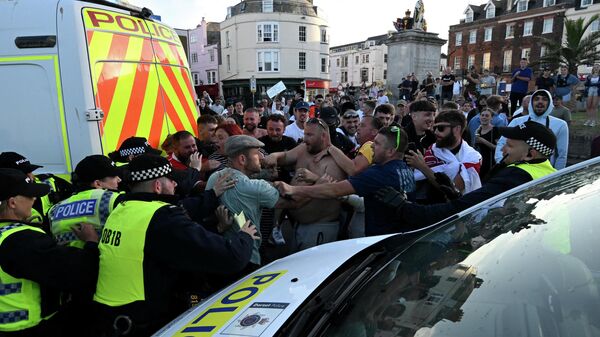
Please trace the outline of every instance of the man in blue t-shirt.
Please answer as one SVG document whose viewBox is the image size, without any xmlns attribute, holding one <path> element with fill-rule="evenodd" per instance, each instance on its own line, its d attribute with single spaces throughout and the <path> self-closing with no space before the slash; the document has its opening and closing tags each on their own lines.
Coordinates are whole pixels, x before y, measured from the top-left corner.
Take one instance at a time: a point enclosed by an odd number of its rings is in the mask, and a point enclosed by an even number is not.
<svg viewBox="0 0 600 337">
<path fill-rule="evenodd" d="M 528 62 L 526 58 L 522 58 L 520 61 L 520 67 L 512 72 L 512 82 L 510 96 L 511 107 L 510 110 L 510 116 L 514 113 L 517 108 L 517 103 L 520 107 L 522 100 L 526 95 L 528 91 L 529 83 L 532 78 L 532 69 L 527 67 Z"/>
<path fill-rule="evenodd" d="M 365 207 L 365 235 L 369 236 L 395 233 L 399 224 L 395 221 L 394 213 L 375 199 L 375 194 L 381 187 L 392 186 L 396 188 L 401 188 L 407 192 L 413 192 L 415 188 L 414 176 L 412 171 L 402 159 L 408 146 L 408 137 L 404 130 L 395 126 L 381 128 L 373 141 L 373 160 L 374 164 L 361 173 L 339 182 L 321 184 L 309 186 L 293 186 L 280 182 L 276 183 L 282 196 L 292 196 L 322 199 L 330 199 L 355 194 L 364 197 Z"/>
</svg>

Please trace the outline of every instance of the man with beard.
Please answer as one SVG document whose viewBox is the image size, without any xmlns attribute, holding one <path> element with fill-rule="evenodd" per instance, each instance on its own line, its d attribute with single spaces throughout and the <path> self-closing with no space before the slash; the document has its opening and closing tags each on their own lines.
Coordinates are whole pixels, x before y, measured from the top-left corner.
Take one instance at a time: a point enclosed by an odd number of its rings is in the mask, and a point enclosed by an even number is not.
<svg viewBox="0 0 600 337">
<path fill-rule="evenodd" d="M 518 186 L 552 173 L 556 171 L 550 164 L 548 159 L 552 154 L 556 144 L 556 139 L 552 131 L 540 124 L 532 121 L 527 121 L 519 126 L 499 128 L 499 132 L 507 140 L 502 150 L 504 157 L 503 165 L 497 165 L 490 174 L 491 178 L 480 188 L 453 201 L 431 205 L 420 205 L 406 201 L 405 193 L 389 188 L 381 189 L 377 194 L 377 200 L 394 209 L 395 213 L 392 218 L 399 219 L 402 225 L 396 228 L 396 232 L 405 232 L 415 230 L 435 223 L 461 211 Z"/>
<path fill-rule="evenodd" d="M 261 142 L 265 144 L 263 148 L 267 154 L 278 152 L 288 151 L 296 147 L 298 144 L 293 138 L 283 135 L 285 128 L 286 120 L 282 115 L 272 114 L 267 121 L 267 131 L 268 135 L 257 139 Z M 289 182 L 291 177 L 289 170 L 284 168 L 278 167 L 278 180 Z"/>
<path fill-rule="evenodd" d="M 344 112 L 342 116 L 342 123 L 341 127 L 336 130 L 340 132 L 346 136 L 358 147 L 358 143 L 356 135 L 359 122 L 359 115 L 355 110 L 349 109 Z"/>
<path fill-rule="evenodd" d="M 258 235 L 260 235 L 261 214 L 263 208 L 282 208 L 289 207 L 289 202 L 280 199 L 276 188 L 266 181 L 261 179 L 252 179 L 248 177 L 261 171 L 260 159 L 262 155 L 258 149 L 265 145 L 253 137 L 242 135 L 228 137 L 225 143 L 225 152 L 230 162 L 230 167 L 226 168 L 211 175 L 207 183 L 207 190 L 212 189 L 220 178 L 225 175 L 230 175 L 232 179 L 236 181 L 235 187 L 224 192 L 220 197 L 221 203 L 234 214 L 244 213 L 245 218 L 251 221 L 256 227 Z M 260 266 L 261 262 L 259 250 L 262 239 L 255 240 L 249 267 L 245 271 L 252 271 Z"/>
<path fill-rule="evenodd" d="M 265 165 L 270 166 L 283 166 L 296 165 L 296 175 L 292 181 L 292 185 L 313 184 L 326 174 L 336 180 L 340 181 L 345 179 L 348 172 L 353 172 L 354 168 L 352 161 L 337 147 L 332 146 L 329 133 L 330 129 L 323 120 L 316 118 L 308 119 L 304 132 L 304 142 L 290 151 L 274 153 L 265 158 Z M 310 200 L 303 206 L 295 210 L 291 210 L 291 214 L 297 225 L 295 231 L 295 241 L 292 245 L 291 250 L 298 251 L 321 244 L 337 240 L 339 227 L 339 220 L 341 205 L 341 201 L 333 197 L 325 200 Z"/>
<path fill-rule="evenodd" d="M 409 115 L 412 121 L 405 127 L 408 136 L 409 150 L 417 151 L 424 153 L 435 141 L 435 136 L 431 130 L 434 120 L 434 116 L 436 112 L 435 106 L 431 103 L 427 101 L 417 101 L 409 104 Z"/>
<path fill-rule="evenodd" d="M 305 124 L 307 119 L 310 106 L 307 102 L 299 101 L 295 106 L 294 111 L 294 115 L 295 119 L 293 123 L 287 126 L 285 130 L 284 135 L 294 139 L 297 142 L 301 142 L 304 137 L 304 132 Z"/>
<path fill-rule="evenodd" d="M 197 148 L 195 137 L 188 131 L 183 130 L 177 132 L 172 136 L 174 149 L 173 153 L 167 158 L 171 164 L 174 170 L 185 170 L 189 168 L 193 168 L 200 172 L 201 166 L 200 155 Z"/>
<path fill-rule="evenodd" d="M 260 114 L 256 109 L 252 108 L 248 108 L 244 113 L 244 120 L 243 118 L 244 125 L 243 134 L 249 136 L 253 137 L 258 139 L 259 138 L 267 135 L 267 131 L 264 129 L 258 127 L 258 123 L 260 122 Z"/>
<path fill-rule="evenodd" d="M 550 115 L 554 107 L 552 98 L 549 92 L 545 90 L 538 90 L 533 93 L 529 106 L 529 115 L 513 119 L 508 126 L 514 126 L 522 124 L 527 121 L 533 121 L 541 124 L 552 130 L 557 139 L 556 150 L 549 159 L 553 166 L 557 171 L 566 167 L 569 142 L 569 131 L 568 124 L 564 121 Z M 500 162 L 503 159 L 502 148 L 506 142 L 506 137 L 501 137 L 497 144 L 495 155 L 496 162 Z"/>
<path fill-rule="evenodd" d="M 277 183 L 280 193 L 284 196 L 306 197 L 329 200 L 335 198 L 355 194 L 365 198 L 365 235 L 370 236 L 388 234 L 393 233 L 399 224 L 394 224 L 394 217 L 392 212 L 375 199 L 375 194 L 378 190 L 387 186 L 392 186 L 396 189 L 412 192 L 415 186 L 412 172 L 402 159 L 407 148 L 408 143 L 406 134 L 401 128 L 393 126 L 382 128 L 373 141 L 373 160 L 375 164 L 360 174 L 350 177 L 346 180 L 332 183 L 321 184 L 310 186 L 291 186 L 282 182 Z"/>
<path fill-rule="evenodd" d="M 204 115 L 197 118 L 198 134 L 198 138 L 196 141 L 196 146 L 199 152 L 206 158 L 216 151 L 216 146 L 213 141 L 218 124 L 217 120 L 214 116 L 208 115 Z"/>
<path fill-rule="evenodd" d="M 466 194 L 482 186 L 479 174 L 481 162 L 481 155 L 461 138 L 467 120 L 461 112 L 454 110 L 441 112 L 435 119 L 434 130 L 436 142 L 423 154 L 409 150 L 406 156 L 406 160 L 409 165 L 417 169 L 415 173 L 415 181 L 422 181 L 426 179 L 434 187 L 439 188 L 441 184 L 435 173 L 443 173 L 453 181 L 459 192 Z M 433 201 L 432 196 L 427 196 L 426 201 Z M 422 193 L 418 198 L 423 198 Z"/>
</svg>

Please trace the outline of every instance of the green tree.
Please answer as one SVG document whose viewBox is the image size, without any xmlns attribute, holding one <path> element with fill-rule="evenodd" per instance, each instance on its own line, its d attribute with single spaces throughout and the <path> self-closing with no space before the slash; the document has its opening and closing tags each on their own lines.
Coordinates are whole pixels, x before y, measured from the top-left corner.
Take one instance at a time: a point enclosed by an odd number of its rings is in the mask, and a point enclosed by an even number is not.
<svg viewBox="0 0 600 337">
<path fill-rule="evenodd" d="M 600 15 L 595 15 L 585 22 L 583 18 L 575 20 L 565 19 L 564 26 L 565 37 L 564 41 L 557 41 L 546 38 L 540 38 L 542 46 L 546 47 L 546 53 L 538 61 L 533 63 L 534 65 L 543 64 L 555 66 L 562 65 L 566 65 L 572 74 L 576 74 L 578 66 L 583 65 L 592 65 L 600 61 L 600 52 L 596 49 L 600 44 L 600 31 L 592 32 L 586 36 L 584 36 L 586 32 L 593 22 L 599 19 Z"/>
</svg>

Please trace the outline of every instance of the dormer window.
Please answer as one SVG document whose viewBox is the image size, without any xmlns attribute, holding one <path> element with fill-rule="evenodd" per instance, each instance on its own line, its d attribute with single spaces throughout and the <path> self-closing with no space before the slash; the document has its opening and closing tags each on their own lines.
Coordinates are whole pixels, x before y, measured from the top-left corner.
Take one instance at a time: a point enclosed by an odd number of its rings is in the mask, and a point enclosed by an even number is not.
<svg viewBox="0 0 600 337">
<path fill-rule="evenodd" d="M 486 19 L 494 18 L 495 16 L 496 8 L 492 2 L 489 2 L 486 9 Z"/>
<path fill-rule="evenodd" d="M 474 14 L 473 10 L 472 10 L 469 6 L 465 12 L 464 11 L 465 17 L 465 23 L 468 23 L 473 22 Z"/>
<path fill-rule="evenodd" d="M 528 0 L 517 0 L 517 13 L 519 13 L 524 12 L 528 10 Z"/>
</svg>

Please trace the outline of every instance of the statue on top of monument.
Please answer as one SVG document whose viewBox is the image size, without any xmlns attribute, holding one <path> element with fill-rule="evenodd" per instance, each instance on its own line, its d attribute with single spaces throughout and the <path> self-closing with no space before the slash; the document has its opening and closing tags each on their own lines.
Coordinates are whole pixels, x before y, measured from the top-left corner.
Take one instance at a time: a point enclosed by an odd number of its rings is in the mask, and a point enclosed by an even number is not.
<svg viewBox="0 0 600 337">
<path fill-rule="evenodd" d="M 424 18 L 424 5 L 422 0 L 418 0 L 415 6 L 415 10 L 413 18 L 411 16 L 411 10 L 406 10 L 404 18 L 399 18 L 393 23 L 395 28 L 398 32 L 405 30 L 413 30 L 411 29 L 427 31 L 427 26 L 426 22 Z"/>
<path fill-rule="evenodd" d="M 422 0 L 417 0 L 415 7 L 414 15 L 413 18 L 414 18 L 413 29 L 422 30 L 426 31 L 426 25 L 424 17 L 424 11 L 425 13 L 424 5 Z"/>
</svg>

